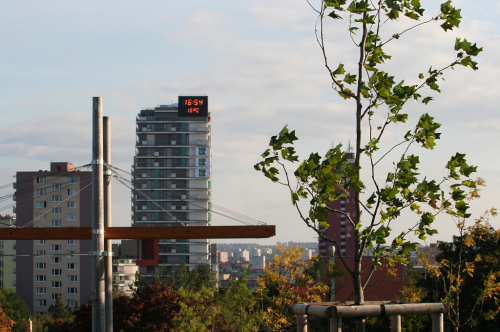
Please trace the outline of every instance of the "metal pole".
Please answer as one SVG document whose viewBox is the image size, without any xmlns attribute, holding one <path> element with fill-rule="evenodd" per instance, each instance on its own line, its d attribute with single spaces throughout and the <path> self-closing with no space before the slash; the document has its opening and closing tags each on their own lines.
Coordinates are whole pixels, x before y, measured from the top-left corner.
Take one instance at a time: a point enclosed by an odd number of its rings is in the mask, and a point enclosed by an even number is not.
<svg viewBox="0 0 500 332">
<path fill-rule="evenodd" d="M 102 97 L 93 97 L 93 124 L 92 147 L 92 203 L 93 207 L 92 212 L 92 282 L 93 286 L 92 305 L 92 332 L 105 332 L 105 322 L 104 261 L 103 257 L 104 247 L 104 211 L 103 188 L 103 144 L 102 107 Z"/>
<path fill-rule="evenodd" d="M 105 240 L 105 250 L 107 254 L 105 257 L 105 332 L 113 332 L 113 284 L 112 265 L 113 261 L 112 250 L 112 241 L 108 239 L 109 240 Z M 105 227 L 112 227 L 111 210 L 111 170 L 107 167 L 104 177 L 104 221 Z M 104 148 L 103 146 L 104 161 L 106 164 L 111 165 L 111 144 L 110 117 L 103 117 L 103 134 Z"/>
</svg>

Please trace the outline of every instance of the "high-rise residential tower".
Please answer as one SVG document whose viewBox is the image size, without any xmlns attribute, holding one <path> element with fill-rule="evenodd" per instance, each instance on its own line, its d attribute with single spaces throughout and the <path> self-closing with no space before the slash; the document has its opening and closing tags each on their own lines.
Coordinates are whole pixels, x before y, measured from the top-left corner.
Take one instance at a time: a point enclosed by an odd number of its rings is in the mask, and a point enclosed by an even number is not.
<svg viewBox="0 0 500 332">
<path fill-rule="evenodd" d="M 180 96 L 177 104 L 161 105 L 153 109 L 145 109 L 140 111 L 137 117 L 136 136 L 136 152 L 133 169 L 132 226 L 209 226 L 211 222 L 210 204 L 211 176 L 210 119 L 208 111 L 208 96 Z M 140 274 L 146 277 L 165 266 L 167 274 L 185 262 L 191 269 L 204 264 L 211 264 L 210 241 L 206 239 L 176 239 L 172 240 L 138 240 L 138 262 Z"/>
<path fill-rule="evenodd" d="M 320 231 L 327 237 L 336 241 L 340 247 L 340 253 L 345 257 L 354 257 L 354 243 L 355 239 L 354 228 L 345 215 L 338 213 L 330 213 L 327 219 L 329 226 L 328 228 L 320 227 Z M 349 192 L 348 197 L 343 196 L 329 205 L 330 208 L 344 212 L 354 219 L 356 208 L 354 200 L 354 190 L 350 189 Z M 319 238 L 319 252 L 324 258 L 329 257 L 330 253 L 330 248 L 334 245 L 330 242 Z M 349 153 L 348 162 L 354 165 L 354 154 Z"/>
<path fill-rule="evenodd" d="M 91 240 L 47 240 L 42 239 L 33 241 L 23 240 L 17 241 L 17 277 L 17 291 L 34 314 L 47 312 L 48 308 L 59 296 L 65 305 L 72 306 L 83 303 L 90 299 L 92 294 L 92 285 L 91 278 L 92 264 L 90 256 L 84 255 L 92 250 Z M 78 171 L 71 163 L 63 162 L 51 162 L 50 171 L 26 172 L 17 172 L 16 179 L 16 205 L 17 227 L 91 227 L 92 209 L 92 172 Z"/>
</svg>

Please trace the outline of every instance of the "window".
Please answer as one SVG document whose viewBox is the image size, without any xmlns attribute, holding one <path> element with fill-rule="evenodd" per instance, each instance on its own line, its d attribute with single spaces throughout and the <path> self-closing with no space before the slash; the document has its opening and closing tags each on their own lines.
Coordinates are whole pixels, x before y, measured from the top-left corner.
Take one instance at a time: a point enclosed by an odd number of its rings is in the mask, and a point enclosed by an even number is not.
<svg viewBox="0 0 500 332">
<path fill-rule="evenodd" d="M 77 202 L 67 202 L 67 207 L 70 208 L 77 208 Z"/>
<path fill-rule="evenodd" d="M 68 196 L 77 196 L 77 190 L 75 189 L 68 189 L 67 192 Z"/>
<path fill-rule="evenodd" d="M 77 240 L 67 240 L 67 244 L 70 245 L 77 245 Z"/>
<path fill-rule="evenodd" d="M 0 250 L 0 256 L 3 256 L 4 254 L 3 250 Z"/>
<path fill-rule="evenodd" d="M 39 270 L 46 270 L 46 263 L 36 263 L 36 269 Z"/>
<path fill-rule="evenodd" d="M 36 275 L 36 281 L 39 282 L 46 282 L 46 276 L 44 275 Z"/>
<path fill-rule="evenodd" d="M 75 254 L 77 254 L 77 251 L 68 251 L 68 256 L 66 256 L 70 258 L 74 258 L 76 257 Z"/>
<path fill-rule="evenodd" d="M 52 227 L 61 227 L 62 225 L 62 221 L 60 220 L 52 220 Z"/>
<path fill-rule="evenodd" d="M 46 177 L 36 177 L 36 183 L 45 184 L 46 182 Z"/>
<path fill-rule="evenodd" d="M 76 221 L 77 219 L 77 214 L 67 214 L 67 220 L 70 221 Z"/>
<path fill-rule="evenodd" d="M 52 189 L 54 190 L 58 190 L 62 189 L 62 184 L 60 183 L 53 183 L 52 185 Z"/>
<path fill-rule="evenodd" d="M 46 294 L 46 288 L 44 287 L 37 287 L 36 290 L 36 294 Z"/>
<path fill-rule="evenodd" d="M 69 177 L 67 178 L 68 182 L 69 183 L 73 184 L 78 183 L 78 177 Z"/>
<path fill-rule="evenodd" d="M 45 208 L 46 206 L 46 202 L 44 201 L 39 201 L 37 202 L 36 203 L 36 208 Z"/>
<path fill-rule="evenodd" d="M 67 269 L 70 270 L 76 270 L 77 268 L 77 264 L 75 263 L 68 263 L 67 265 Z"/>
<path fill-rule="evenodd" d="M 61 196 L 59 195 L 53 195 L 52 198 L 52 202 L 61 202 L 62 200 Z"/>
<path fill-rule="evenodd" d="M 44 299 L 37 299 L 36 302 L 36 306 L 46 306 L 46 300 Z"/>
<path fill-rule="evenodd" d="M 38 221 L 46 220 L 46 215 L 44 214 L 36 214 L 35 219 Z"/>
<path fill-rule="evenodd" d="M 62 286 L 62 282 L 60 281 L 52 281 L 51 286 L 52 284 L 52 288 L 61 288 Z"/>
<path fill-rule="evenodd" d="M 0 267 L 3 267 L 4 266 L 3 261 L 4 260 L 0 260 Z"/>
<path fill-rule="evenodd" d="M 52 208 L 52 214 L 60 214 L 62 213 L 62 209 L 60 208 Z"/>
<path fill-rule="evenodd" d="M 13 268 L 13 272 L 12 270 L 13 274 L 15 274 L 17 273 L 17 269 L 15 268 Z"/>
<path fill-rule="evenodd" d="M 62 270 L 60 269 L 52 269 L 52 276 L 61 276 L 62 274 Z"/>
<path fill-rule="evenodd" d="M 60 244 L 53 244 L 52 247 L 52 251 L 61 251 L 62 247 Z"/>
<path fill-rule="evenodd" d="M 67 293 L 70 294 L 77 294 L 77 288 L 75 287 L 70 287 L 68 288 L 67 289 Z"/>
<path fill-rule="evenodd" d="M 36 245 L 46 245 L 46 240 L 36 240 Z"/>
<path fill-rule="evenodd" d="M 76 304 L 77 300 L 68 300 L 67 303 L 68 306 L 71 307 L 76 307 Z"/>
<path fill-rule="evenodd" d="M 67 281 L 70 282 L 77 282 L 77 275 L 68 275 L 67 277 Z"/>
<path fill-rule="evenodd" d="M 0 286 L 3 286 L 4 284 L 4 280 L 0 280 Z"/>
<path fill-rule="evenodd" d="M 58 256 L 54 257 L 52 257 L 52 263 L 55 264 L 61 264 L 62 260 L 62 258 Z"/>
<path fill-rule="evenodd" d="M 56 301 L 58 297 L 61 298 L 62 296 L 62 294 L 52 293 L 51 295 L 51 299 L 54 301 Z"/>
<path fill-rule="evenodd" d="M 46 189 L 37 189 L 36 191 L 36 195 L 38 196 L 42 196 L 46 195 Z"/>
<path fill-rule="evenodd" d="M 36 253 L 37 257 L 46 257 L 44 256 L 45 254 L 45 250 L 37 250 Z"/>
</svg>

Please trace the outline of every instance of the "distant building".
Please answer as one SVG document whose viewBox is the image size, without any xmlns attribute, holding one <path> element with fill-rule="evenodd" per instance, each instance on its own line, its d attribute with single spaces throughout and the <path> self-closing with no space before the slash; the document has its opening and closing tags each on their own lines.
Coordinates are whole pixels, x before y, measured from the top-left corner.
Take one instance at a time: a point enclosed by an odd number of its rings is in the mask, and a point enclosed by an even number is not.
<svg viewBox="0 0 500 332">
<path fill-rule="evenodd" d="M 335 247 L 336 253 L 340 248 L 340 253 L 349 266 L 353 267 L 355 251 L 355 238 L 354 227 L 349 219 L 350 217 L 355 223 L 356 213 L 356 207 L 354 199 L 355 191 L 350 189 L 347 196 L 342 196 L 337 200 L 330 203 L 329 207 L 342 213 L 331 212 L 327 218 L 328 228 L 320 227 L 320 232 L 325 236 L 337 242 L 339 247 Z M 365 300 L 392 300 L 400 296 L 404 286 L 406 273 L 405 267 L 398 263 L 390 270 L 386 267 L 375 270 L 366 287 L 364 292 Z M 354 300 L 352 280 L 350 275 L 346 270 L 339 258 L 335 259 L 336 265 L 344 272 L 342 276 L 335 278 L 336 299 L 342 301 Z M 319 237 L 318 247 L 319 252 L 325 260 L 330 259 L 330 249 L 334 244 Z M 373 264 L 370 256 L 370 252 L 365 252 L 362 258 L 362 264 L 363 268 L 362 277 L 363 281 Z M 354 165 L 355 159 L 354 153 L 348 153 L 348 162 Z"/>
<path fill-rule="evenodd" d="M 91 272 L 92 268 L 92 258 L 86 254 L 92 250 L 91 240 L 40 240 L 33 241 L 23 240 L 17 242 L 17 254 L 22 256 L 17 257 L 17 292 L 34 314 L 41 313 L 46 313 L 48 308 L 60 296 L 66 306 L 74 306 L 78 303 L 83 303 L 90 299 L 92 294 Z M 17 227 L 92 227 L 92 172 L 80 172 L 69 162 L 51 162 L 50 171 L 26 172 L 17 172 L 16 181 L 16 199 Z"/>
<path fill-rule="evenodd" d="M 313 251 L 310 249 L 304 249 L 303 253 L 300 259 L 298 260 L 306 261 L 311 260 L 311 259 L 313 255 Z"/>
<path fill-rule="evenodd" d="M 251 266 L 252 264 L 252 269 L 264 269 L 266 265 L 266 261 L 265 256 L 252 256 L 250 262 Z"/>
<path fill-rule="evenodd" d="M 243 261 L 249 261 L 250 259 L 250 252 L 247 250 L 243 250 L 241 253 L 241 257 Z"/>
<path fill-rule="evenodd" d="M 250 252 L 250 256 L 261 256 L 261 249 L 257 248 L 251 248 Z"/>
<path fill-rule="evenodd" d="M 136 151 L 133 168 L 133 226 L 211 226 L 210 204 L 211 200 L 211 157 L 210 134 L 211 122 L 207 97 L 187 97 L 179 96 L 179 103 L 159 106 L 153 109 L 144 109 L 139 112 L 136 121 Z M 167 275 L 184 263 L 191 269 L 204 264 L 211 264 L 210 245 L 211 241 L 207 239 L 162 239 L 158 240 L 138 240 L 137 264 L 141 275 L 148 278 L 156 271 L 165 266 Z"/>
<path fill-rule="evenodd" d="M 423 268 L 425 264 L 424 260 L 425 261 L 432 265 L 436 263 L 435 258 L 440 252 L 438 248 L 438 243 L 430 243 L 429 246 L 417 247 L 416 263 L 415 266 L 417 268 Z"/>
<path fill-rule="evenodd" d="M 355 193 L 352 188 L 349 192 L 349 197 L 342 196 L 339 200 L 334 201 L 328 206 L 331 208 L 345 213 L 346 214 L 334 213 L 330 213 L 326 221 L 330 224 L 328 228 L 320 227 L 320 232 L 325 236 L 336 241 L 340 247 L 340 253 L 345 257 L 354 257 L 354 246 L 355 240 L 354 227 L 349 221 L 349 216 L 353 219 L 355 218 L 356 208 L 355 203 L 353 198 Z M 319 252 L 324 258 L 328 258 L 330 255 L 330 248 L 333 244 L 319 237 Z M 354 154 L 350 154 L 348 160 L 352 165 L 354 162 Z"/>
<path fill-rule="evenodd" d="M 132 295 L 133 291 L 132 287 L 135 280 L 136 272 L 138 271 L 138 267 L 135 259 L 113 259 L 113 286 L 117 292 L 130 296 Z"/>
<path fill-rule="evenodd" d="M 218 253 L 219 259 L 219 263 L 224 263 L 229 261 L 228 252 L 223 252 L 219 251 Z"/>
<path fill-rule="evenodd" d="M 9 289 L 16 290 L 16 240 L 0 240 L 0 285 L 5 289 Z M 16 227 L 16 217 L 8 215 L 2 216 L 0 214 L 0 227 L 5 228 Z"/>
</svg>

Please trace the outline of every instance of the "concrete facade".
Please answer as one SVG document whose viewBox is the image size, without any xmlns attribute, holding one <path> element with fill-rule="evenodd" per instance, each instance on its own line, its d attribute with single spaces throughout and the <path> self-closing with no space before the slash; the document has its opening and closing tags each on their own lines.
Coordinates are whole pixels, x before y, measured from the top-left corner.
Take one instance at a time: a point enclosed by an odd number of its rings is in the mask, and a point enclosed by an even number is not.
<svg viewBox="0 0 500 332">
<path fill-rule="evenodd" d="M 133 292 L 132 286 L 135 280 L 135 276 L 138 269 L 135 259 L 113 259 L 113 286 L 118 293 L 127 295 L 131 296 Z"/>
<path fill-rule="evenodd" d="M 137 117 L 136 138 L 136 154 L 134 158 L 133 173 L 132 226 L 180 226 L 184 225 L 201 226 L 211 226 L 210 204 L 211 200 L 211 157 L 210 134 L 210 113 L 204 116 L 194 113 L 182 113 L 177 103 L 149 109 L 141 110 Z M 137 251 L 137 262 L 141 276 L 148 277 L 165 266 L 167 275 L 184 262 L 192 269 L 201 264 L 211 264 L 210 247 L 210 239 L 172 239 L 159 240 L 138 240 Z M 203 99 L 207 97 L 191 97 Z"/>
<path fill-rule="evenodd" d="M 16 290 L 16 281 L 17 272 L 16 268 L 17 264 L 16 249 L 16 240 L 0 240 L 0 286 L 3 286 L 4 289 L 9 289 Z M 7 228 L 11 227 L 15 227 L 16 223 L 16 218 L 9 215 L 4 216 L 0 216 L 0 227 Z"/>
<path fill-rule="evenodd" d="M 48 308 L 59 295 L 65 305 L 74 306 L 78 303 L 83 303 L 91 298 L 92 290 L 91 274 L 92 268 L 90 256 L 79 254 L 91 251 L 91 240 L 53 240 L 17 241 L 17 252 L 20 256 L 17 260 L 17 291 L 34 314 L 47 312 Z M 91 227 L 92 199 L 92 179 L 91 172 L 80 172 L 72 164 L 65 162 L 52 162 L 50 171 L 26 172 L 17 172 L 16 191 L 16 199 L 17 227 Z"/>
</svg>

